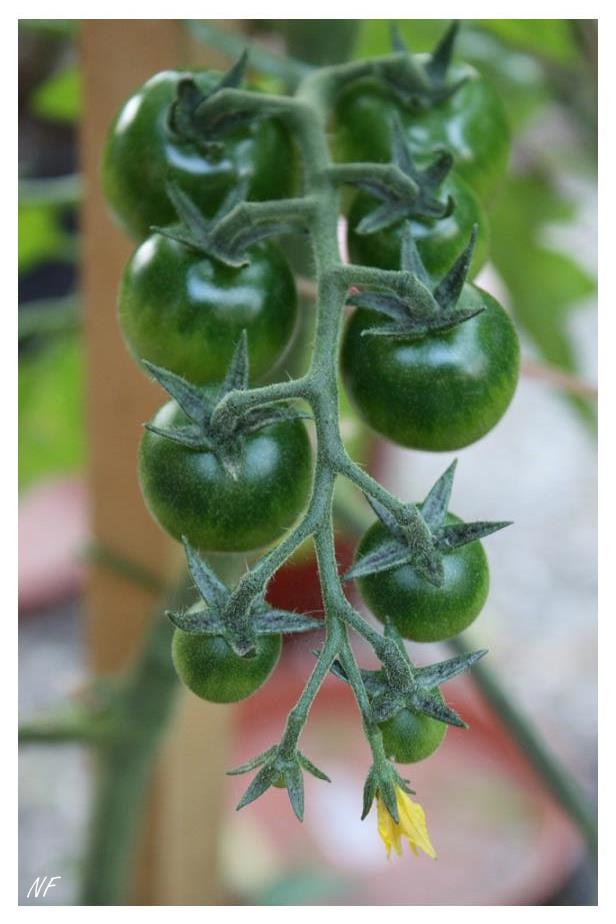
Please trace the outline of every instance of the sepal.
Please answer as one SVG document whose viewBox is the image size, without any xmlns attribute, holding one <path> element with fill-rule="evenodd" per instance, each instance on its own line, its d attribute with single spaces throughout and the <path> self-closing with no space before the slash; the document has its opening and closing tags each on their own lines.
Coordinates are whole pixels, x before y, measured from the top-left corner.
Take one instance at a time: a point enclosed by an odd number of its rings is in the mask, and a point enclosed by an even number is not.
<svg viewBox="0 0 616 924">
<path fill-rule="evenodd" d="M 241 767 L 228 771 L 229 775 L 235 775 L 250 771 L 259 767 L 259 771 L 245 792 L 236 808 L 239 810 L 254 801 L 275 785 L 286 788 L 292 809 L 299 821 L 303 821 L 304 807 L 304 783 L 302 770 L 305 770 L 320 780 L 330 782 L 330 778 L 295 748 L 290 756 L 278 744 Z"/>
<path fill-rule="evenodd" d="M 202 599 L 210 606 L 220 606 L 226 601 L 229 592 L 227 587 L 208 564 L 201 558 L 185 536 L 181 537 L 187 561 L 189 572 Z"/>
<path fill-rule="evenodd" d="M 170 130 L 185 140 L 190 140 L 202 147 L 207 154 L 217 154 L 221 146 L 217 140 L 230 130 L 245 122 L 250 115 L 237 110 L 208 119 L 204 114 L 208 102 L 222 90 L 229 87 L 239 87 L 244 77 L 247 61 L 247 54 L 245 50 L 240 57 L 209 92 L 204 93 L 192 78 L 184 78 L 179 81 L 176 90 L 176 97 L 169 110 L 168 123 Z"/>
<path fill-rule="evenodd" d="M 467 523 L 445 524 L 456 465 L 455 460 L 434 484 L 422 504 L 402 504 L 395 513 L 385 509 L 376 499 L 368 497 L 370 504 L 389 536 L 374 549 L 358 558 L 344 576 L 346 580 L 358 579 L 381 573 L 406 564 L 410 565 L 421 576 L 435 586 L 441 586 L 444 579 L 443 555 L 447 552 L 491 534 L 509 525 L 509 521 L 482 521 Z"/>
<path fill-rule="evenodd" d="M 254 617 L 253 625 L 257 634 L 295 634 L 323 628 L 323 620 L 310 615 L 272 608 L 264 604 L 262 610 L 257 610 Z"/>
<path fill-rule="evenodd" d="M 396 539 L 390 542 L 383 543 L 376 549 L 368 553 L 351 566 L 344 576 L 345 581 L 355 580 L 395 568 L 412 562 L 412 553 Z"/>
<path fill-rule="evenodd" d="M 237 648 L 238 641 L 234 633 L 234 624 L 238 624 L 238 611 L 228 612 L 227 608 L 231 595 L 231 591 L 200 556 L 186 538 L 182 537 L 189 571 L 199 595 L 204 605 L 195 607 L 183 612 L 166 612 L 167 616 L 176 627 L 191 634 L 202 635 L 218 635 L 224 638 L 238 655 L 245 653 Z M 248 611 L 251 632 L 255 636 L 301 633 L 323 628 L 323 621 L 309 614 L 297 613 L 273 607 L 261 599 L 250 603 Z"/>
<path fill-rule="evenodd" d="M 158 366 L 146 360 L 142 360 L 142 364 L 151 377 L 155 379 L 180 407 L 191 421 L 198 427 L 204 427 L 212 411 L 212 406 L 202 390 L 175 373 Z"/>
<path fill-rule="evenodd" d="M 235 775 L 240 775 L 258 768 L 264 764 L 274 753 L 277 749 L 275 745 L 243 764 L 230 770 L 226 771 L 226 775 L 232 776 Z"/>
<path fill-rule="evenodd" d="M 393 50 L 400 54 L 406 53 L 401 62 L 381 66 L 379 70 L 381 78 L 389 89 L 404 106 L 412 111 L 424 111 L 450 98 L 466 81 L 467 77 L 448 83 L 447 77 L 453 54 L 459 23 L 454 21 L 440 40 L 426 64 L 420 64 L 402 39 L 398 31 L 393 29 L 391 33 Z"/>
<path fill-rule="evenodd" d="M 438 548 L 444 552 L 452 550 L 481 539 L 508 526 L 512 525 L 511 521 L 494 522 L 484 521 L 467 523 L 452 524 L 441 527 L 435 534 L 435 541 Z"/>
<path fill-rule="evenodd" d="M 251 244 L 242 242 L 239 251 L 234 237 L 231 241 L 225 240 L 219 229 L 224 218 L 244 201 L 248 193 L 251 176 L 249 171 L 238 172 L 233 187 L 222 202 L 213 218 L 206 218 L 190 196 L 180 188 L 175 181 L 168 180 L 165 185 L 167 195 L 174 207 L 178 218 L 178 223 L 163 227 L 153 226 L 152 230 L 191 249 L 203 254 L 231 268 L 239 268 L 250 262 L 244 250 Z"/>
<path fill-rule="evenodd" d="M 447 515 L 457 463 L 455 459 L 446 470 L 433 485 L 421 506 L 421 511 L 425 521 L 431 530 L 439 529 L 444 523 Z"/>
<path fill-rule="evenodd" d="M 167 611 L 166 614 L 175 627 L 189 634 L 202 635 L 224 636 L 224 626 L 218 615 L 212 610 L 202 608 L 200 609 L 190 610 L 183 612 L 177 612 Z"/>
<path fill-rule="evenodd" d="M 241 467 L 243 438 L 279 421 L 311 417 L 289 405 L 273 404 L 237 410 L 223 402 L 230 393 L 247 391 L 249 381 L 249 364 L 247 336 L 243 330 L 231 359 L 224 379 L 213 400 L 206 392 L 174 373 L 156 366 L 148 361 L 143 361 L 144 368 L 170 395 L 189 418 L 189 423 L 183 426 L 163 428 L 149 422 L 143 426 L 151 432 L 195 450 L 212 452 L 231 479 L 237 479 Z"/>
<path fill-rule="evenodd" d="M 473 228 L 469 243 L 450 270 L 432 291 L 428 274 L 414 242 L 411 224 L 407 220 L 401 248 L 401 267 L 395 287 L 391 286 L 365 290 L 350 296 L 348 303 L 386 316 L 390 323 L 364 329 L 361 336 L 379 336 L 402 340 L 420 339 L 431 334 L 443 332 L 469 320 L 485 310 L 482 304 L 465 307 L 463 303 L 456 308 L 469 270 L 477 235 L 477 224 Z"/>
<path fill-rule="evenodd" d="M 455 711 L 435 697 L 422 690 L 416 690 L 406 696 L 406 701 L 403 705 L 445 724 L 467 729 L 468 726 Z"/>
<path fill-rule="evenodd" d="M 415 668 L 415 679 L 418 686 L 423 689 L 432 689 L 452 679 L 465 671 L 469 670 L 475 663 L 487 654 L 486 648 L 465 655 L 459 656 L 419 668 Z"/>
<path fill-rule="evenodd" d="M 363 802 L 361 820 L 365 819 L 369 813 L 374 800 L 378 794 L 394 821 L 399 822 L 396 792 L 396 788 L 400 788 L 409 795 L 414 795 L 415 791 L 410 788 L 408 780 L 402 778 L 393 765 L 388 760 L 379 765 L 372 764 L 364 785 L 363 796 Z"/>
<path fill-rule="evenodd" d="M 434 586 L 441 586 L 444 579 L 442 557 L 436 546 L 430 530 L 419 510 L 414 504 L 401 505 L 397 515 L 387 510 L 375 498 L 367 497 L 382 524 L 392 537 L 388 542 L 384 542 L 353 564 L 345 575 L 345 580 L 357 579 L 389 570 L 404 564 L 411 564 L 418 573 Z"/>
<path fill-rule="evenodd" d="M 406 187 L 401 187 L 399 182 L 388 182 L 387 173 L 372 177 L 368 171 L 365 178 L 355 181 L 354 185 L 380 200 L 381 204 L 359 221 L 355 231 L 361 235 L 369 235 L 388 228 L 405 219 L 438 220 L 448 217 L 454 209 L 453 199 L 449 196 L 444 203 L 435 195 L 453 165 L 453 155 L 443 150 L 437 150 L 435 160 L 420 170 L 414 159 L 410 144 L 404 133 L 400 118 L 396 115 L 391 118 L 391 162 L 406 179 Z"/>
</svg>

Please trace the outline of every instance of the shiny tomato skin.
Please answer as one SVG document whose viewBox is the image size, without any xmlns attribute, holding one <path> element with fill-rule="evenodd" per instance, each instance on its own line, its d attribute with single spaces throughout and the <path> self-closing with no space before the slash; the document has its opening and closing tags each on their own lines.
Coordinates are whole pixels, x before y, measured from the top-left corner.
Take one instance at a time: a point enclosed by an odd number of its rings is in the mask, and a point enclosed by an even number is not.
<svg viewBox="0 0 616 924">
<path fill-rule="evenodd" d="M 509 154 L 510 135 L 506 115 L 501 101 L 491 85 L 469 64 L 453 64 L 448 79 L 453 82 L 465 75 L 468 79 L 449 99 L 418 112 L 411 111 L 403 106 L 388 89 L 369 76 L 353 82 L 340 93 L 337 103 L 335 122 L 337 131 L 335 137 L 336 159 L 340 161 L 372 161 L 386 163 L 391 160 L 390 130 L 392 115 L 398 114 L 415 154 L 428 156 L 438 148 L 447 148 L 454 156 L 456 170 L 477 193 L 482 201 L 489 202 L 496 194 L 506 172 Z"/>
<path fill-rule="evenodd" d="M 239 268 L 232 268 L 160 234 L 153 234 L 136 249 L 123 274 L 119 297 L 119 319 L 125 339 L 133 355 L 139 360 L 144 359 L 178 374 L 195 384 L 202 385 L 222 381 L 242 331 L 247 332 L 251 377 L 257 381 L 275 366 L 290 346 L 297 324 L 297 295 L 293 276 L 284 255 L 273 243 L 265 242 L 250 249 L 250 264 Z"/>
<path fill-rule="evenodd" d="M 475 541 L 447 552 L 443 555 L 444 581 L 441 587 L 436 587 L 420 576 L 409 563 L 379 573 L 361 578 L 357 581 L 362 598 L 377 618 L 382 621 L 391 620 L 402 637 L 418 642 L 438 642 L 454 637 L 468 627 L 480 613 L 486 600 L 489 588 L 489 572 L 487 558 L 480 542 Z M 360 558 L 389 539 L 390 535 L 380 521 L 376 521 L 365 533 L 358 547 L 356 558 Z M 448 513 L 446 523 L 459 523 L 460 519 Z"/>
<path fill-rule="evenodd" d="M 257 636 L 255 654 L 251 657 L 241 657 L 235 654 L 225 639 L 221 636 L 195 635 L 176 629 L 173 636 L 172 649 L 173 663 L 180 678 L 191 691 L 204 700 L 214 703 L 234 703 L 248 697 L 266 682 L 278 662 L 282 645 L 281 635 Z"/>
<path fill-rule="evenodd" d="M 227 132 L 221 140 L 223 152 L 209 153 L 196 143 L 179 137 L 171 131 L 168 121 L 169 109 L 175 97 L 178 81 L 191 76 L 205 93 L 211 90 L 221 77 L 216 72 L 167 70 L 156 74 L 138 89 L 122 106 L 111 127 L 103 153 L 102 170 L 103 189 L 114 216 L 129 235 L 139 241 L 148 236 L 152 226 L 165 226 L 178 220 L 165 189 L 166 180 L 172 180 L 189 195 L 206 216 L 212 216 L 237 182 L 238 171 L 250 171 L 252 175 L 247 198 L 254 200 L 282 198 L 292 194 L 296 172 L 293 142 L 285 126 L 275 119 L 258 119 Z"/>
<path fill-rule="evenodd" d="M 493 428 L 504 414 L 515 392 L 519 370 L 519 342 L 511 320 L 495 299 L 487 293 L 471 285 L 465 285 L 458 306 L 484 305 L 485 311 L 445 332 L 437 332 L 415 340 L 397 340 L 381 336 L 362 336 L 363 331 L 389 322 L 384 316 L 365 309 L 357 309 L 347 323 L 342 346 L 342 373 L 347 394 L 362 420 L 387 439 L 404 447 L 432 451 L 455 450 L 476 442 Z"/>
<path fill-rule="evenodd" d="M 414 763 L 425 759 L 433 754 L 443 742 L 446 733 L 447 725 L 424 714 L 408 708 L 403 708 L 389 719 L 379 725 L 382 733 L 385 752 L 388 757 L 398 763 Z M 443 703 L 443 697 L 437 689 L 433 695 Z"/>
<path fill-rule="evenodd" d="M 312 456 L 308 435 L 302 420 L 282 420 L 244 437 L 237 479 L 228 474 L 212 452 L 192 449 L 147 430 L 143 434 L 139 451 L 139 479 L 144 500 L 154 519 L 176 540 L 184 536 L 196 547 L 205 551 L 247 551 L 267 545 L 292 526 L 306 504 L 312 479 Z M 153 425 L 163 428 L 183 426 L 187 422 L 183 412 L 171 400 L 159 410 L 152 420 Z"/>
</svg>

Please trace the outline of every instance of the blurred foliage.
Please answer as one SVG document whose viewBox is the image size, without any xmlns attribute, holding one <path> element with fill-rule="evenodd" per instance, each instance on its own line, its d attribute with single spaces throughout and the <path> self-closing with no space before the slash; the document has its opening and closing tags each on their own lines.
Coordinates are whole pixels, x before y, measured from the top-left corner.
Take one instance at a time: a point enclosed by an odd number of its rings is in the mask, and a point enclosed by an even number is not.
<svg viewBox="0 0 616 924">
<path fill-rule="evenodd" d="M 596 290 L 595 281 L 576 261 L 574 256 L 547 247 L 540 241 L 547 222 L 569 220 L 575 216 L 575 207 L 555 192 L 545 177 L 536 173 L 512 177 L 504 191 L 492 219 L 492 259 L 507 287 L 517 320 L 549 363 L 567 370 L 575 370 L 577 365 L 576 351 L 569 327 L 569 313 Z M 594 407 L 582 398 L 568 398 L 591 424 L 595 421 Z"/>
<path fill-rule="evenodd" d="M 273 20 L 270 27 L 284 37 L 289 54 L 308 63 L 320 66 L 345 61 L 351 56 L 361 24 L 358 20 L 331 19 L 325 20 Z"/>
<path fill-rule="evenodd" d="M 77 253 L 76 235 L 69 230 L 71 212 L 80 197 L 79 177 L 20 178 L 18 220 L 18 267 L 20 280 L 42 279 L 42 297 L 21 304 L 19 314 L 20 355 L 19 360 L 18 444 L 19 450 L 18 473 L 20 491 L 39 478 L 80 470 L 84 457 L 84 426 L 81 402 L 83 391 L 82 351 L 76 331 L 76 303 L 73 295 L 48 298 L 44 280 L 54 278 L 53 269 L 59 264 L 74 264 Z M 28 46 L 38 54 L 28 75 L 28 60 L 19 63 L 25 70 L 21 103 L 23 123 L 31 140 L 24 145 L 24 160 L 45 163 L 45 143 L 54 144 L 56 125 L 71 125 L 78 120 L 80 109 L 80 75 L 76 65 L 65 63 L 74 57 L 73 41 L 78 22 L 66 20 L 21 20 L 19 25 L 37 44 Z M 48 63 L 41 79 L 40 59 Z"/>
<path fill-rule="evenodd" d="M 83 391 L 83 360 L 79 337 L 74 335 L 54 338 L 45 350 L 30 353 L 22 357 L 19 364 L 19 431 L 18 442 L 19 456 L 18 471 L 20 490 L 41 477 L 77 471 L 82 467 L 84 458 L 84 434 L 82 401 Z"/>
<path fill-rule="evenodd" d="M 47 206 L 27 205 L 20 204 L 18 210 L 18 266 L 20 272 L 25 272 L 46 260 L 55 257 L 62 249 L 64 235 L 55 210 Z"/>
<path fill-rule="evenodd" d="M 70 66 L 62 69 L 50 77 L 36 89 L 32 96 L 31 103 L 31 112 L 38 117 L 55 121 L 72 122 L 78 119 L 81 109 L 81 84 L 79 71 L 76 66 Z"/>
<path fill-rule="evenodd" d="M 49 36 L 51 38 L 72 38 L 76 36 L 79 20 L 57 19 L 19 19 L 19 28 Z"/>
</svg>

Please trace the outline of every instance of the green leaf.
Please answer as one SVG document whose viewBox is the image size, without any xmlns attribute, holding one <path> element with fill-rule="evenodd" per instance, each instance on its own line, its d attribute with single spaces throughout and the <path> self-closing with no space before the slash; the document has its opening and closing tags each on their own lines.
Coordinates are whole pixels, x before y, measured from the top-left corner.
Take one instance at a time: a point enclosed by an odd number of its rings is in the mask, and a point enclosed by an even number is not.
<svg viewBox="0 0 616 924">
<path fill-rule="evenodd" d="M 18 435 L 19 449 L 18 473 L 20 490 L 39 478 L 53 475 L 63 475 L 80 470 L 84 463 L 83 380 L 83 367 L 81 345 L 76 335 L 58 338 L 43 351 L 24 356 L 19 364 L 19 431 Z"/>
<path fill-rule="evenodd" d="M 568 63 L 573 61 L 580 55 L 570 23 L 567 19 L 487 19 L 477 21 L 478 26 L 496 36 L 507 44 L 560 63 Z"/>
<path fill-rule="evenodd" d="M 77 66 L 69 66 L 53 75 L 38 87 L 33 94 L 31 101 L 32 112 L 37 116 L 54 121 L 73 122 L 79 118 L 81 111 L 81 77 Z"/>
<path fill-rule="evenodd" d="M 492 218 L 492 255 L 493 261 L 509 292 L 512 311 L 516 320 L 548 362 L 567 371 L 574 372 L 577 368 L 576 348 L 570 332 L 569 316 L 581 301 L 595 291 L 595 282 L 575 259 L 575 254 L 559 252 L 542 244 L 542 234 L 547 223 L 567 220 L 573 213 L 572 205 L 551 187 L 550 179 L 538 174 L 510 178 Z M 594 408 L 583 398 L 569 398 L 589 421 L 594 421 Z"/>
<path fill-rule="evenodd" d="M 20 205 L 18 211 L 18 267 L 20 272 L 24 272 L 45 260 L 55 258 L 62 250 L 66 240 L 66 236 L 59 223 L 57 213 L 54 209 L 44 206 L 28 206 Z"/>
</svg>

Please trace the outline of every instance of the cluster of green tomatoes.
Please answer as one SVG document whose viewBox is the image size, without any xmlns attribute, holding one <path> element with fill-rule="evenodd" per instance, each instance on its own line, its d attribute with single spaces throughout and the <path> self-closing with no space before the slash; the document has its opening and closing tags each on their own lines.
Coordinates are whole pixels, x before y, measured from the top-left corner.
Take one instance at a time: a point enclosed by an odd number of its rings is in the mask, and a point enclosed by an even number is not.
<svg viewBox="0 0 616 924">
<path fill-rule="evenodd" d="M 280 247 L 267 239 L 250 247 L 248 264 L 231 267 L 195 238 L 192 222 L 203 227 L 226 212 L 242 177 L 247 202 L 287 199 L 297 194 L 301 172 L 293 136 L 282 120 L 271 116 L 231 124 L 219 138 L 202 137 L 190 120 L 191 106 L 215 92 L 221 77 L 216 73 L 164 71 L 149 79 L 122 107 L 109 133 L 103 164 L 104 191 L 117 220 L 139 244 L 124 271 L 119 297 L 119 317 L 126 343 L 134 356 L 171 396 L 145 427 L 139 454 L 139 478 L 145 502 L 159 525 L 185 546 L 201 599 L 193 610 L 216 612 L 230 592 L 196 552 L 243 552 L 272 545 L 292 526 L 308 503 L 313 477 L 312 449 L 303 416 L 288 406 L 252 410 L 239 417 L 232 432 L 221 427 L 213 411 L 224 394 L 282 377 L 298 325 L 298 298 L 293 270 Z M 407 269 L 415 283 L 405 297 L 357 291 L 341 339 L 340 368 L 343 385 L 360 418 L 378 433 L 402 447 L 434 451 L 456 450 L 481 438 L 500 420 L 515 391 L 519 360 L 518 340 L 508 316 L 492 297 L 471 283 L 488 254 L 486 211 L 507 166 L 508 133 L 500 102 L 472 67 L 450 64 L 444 50 L 424 63 L 425 86 L 405 85 L 404 74 L 367 75 L 342 86 L 331 115 L 332 153 L 337 163 L 395 163 L 417 191 L 413 197 L 394 201 L 366 182 L 344 199 L 351 262 L 389 270 Z M 488 565 L 479 539 L 503 524 L 464 524 L 447 510 L 453 472 L 450 468 L 421 507 L 441 557 L 442 573 L 436 583 L 405 549 L 405 531 L 382 511 L 359 545 L 351 574 L 373 614 L 405 638 L 420 642 L 444 641 L 466 628 L 480 612 L 488 591 Z M 278 660 L 286 617 L 259 598 L 255 604 L 256 649 L 249 658 L 237 655 L 212 617 L 212 632 L 175 631 L 172 656 L 180 677 L 194 693 L 213 702 L 232 702 L 248 696 L 264 683 Z M 407 763 L 429 756 L 442 740 L 447 725 L 407 707 L 381 724 L 387 755 Z"/>
</svg>

